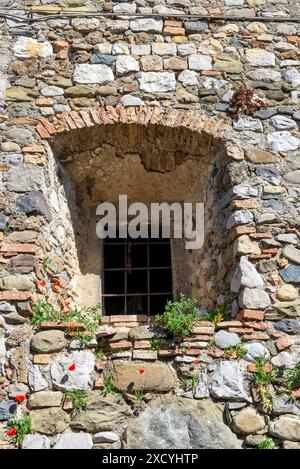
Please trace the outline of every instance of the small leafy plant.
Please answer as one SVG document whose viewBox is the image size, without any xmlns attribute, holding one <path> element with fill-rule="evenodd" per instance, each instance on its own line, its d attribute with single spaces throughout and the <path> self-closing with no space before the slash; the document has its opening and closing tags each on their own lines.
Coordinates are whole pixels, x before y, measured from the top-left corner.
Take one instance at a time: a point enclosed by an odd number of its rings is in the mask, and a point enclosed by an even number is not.
<svg viewBox="0 0 300 469">
<path fill-rule="evenodd" d="M 119 392 L 115 386 L 114 387 L 112 375 L 109 375 L 104 381 L 104 386 L 102 390 L 101 389 L 101 394 L 105 397 L 109 394 L 113 394 L 118 395 L 119 393 Z"/>
<path fill-rule="evenodd" d="M 52 264 L 52 260 L 49 256 L 45 256 L 43 260 L 43 267 L 46 268 L 50 268 Z"/>
<path fill-rule="evenodd" d="M 9 420 L 8 425 L 10 430 L 6 433 L 11 439 L 11 440 L 17 447 L 21 448 L 25 437 L 27 434 L 34 433 L 32 426 L 31 419 L 29 414 L 24 414 L 23 416 L 14 418 Z"/>
<path fill-rule="evenodd" d="M 193 328 L 199 318 L 199 313 L 198 309 L 196 305 L 196 300 L 192 299 L 188 299 L 185 295 L 181 293 L 177 301 L 168 301 L 166 305 L 164 313 L 156 316 L 156 323 L 164 328 L 174 337 L 182 338 L 190 335 Z"/>
<path fill-rule="evenodd" d="M 199 383 L 199 375 L 194 374 L 189 378 L 183 378 L 182 377 L 181 382 L 185 390 L 186 391 L 190 391 L 195 392 L 196 389 Z"/>
<path fill-rule="evenodd" d="M 225 303 L 218 308 L 214 308 L 210 310 L 205 314 L 204 319 L 204 320 L 209 321 L 215 324 L 216 325 L 220 322 L 224 320 L 226 316 L 227 312 L 227 304 Z"/>
<path fill-rule="evenodd" d="M 273 367 L 269 370 L 267 365 L 269 365 L 267 357 L 259 357 L 255 362 L 256 367 L 256 371 L 254 371 L 254 375 L 255 383 L 257 386 L 259 391 L 263 406 L 266 412 L 272 411 L 272 398 L 269 391 L 268 386 L 273 383 L 276 382 L 279 376 L 279 372 L 277 368 Z"/>
<path fill-rule="evenodd" d="M 6 225 L 3 230 L 3 232 L 4 236 L 8 236 L 13 231 L 12 228 L 7 225 Z"/>
<path fill-rule="evenodd" d="M 255 90 L 252 88 L 240 87 L 234 94 L 231 100 L 229 109 L 230 113 L 233 117 L 238 118 L 242 115 L 251 115 L 255 113 L 259 109 L 267 106 L 267 101 L 255 94 Z"/>
<path fill-rule="evenodd" d="M 72 412 L 75 416 L 81 409 L 85 409 L 85 408 L 87 404 L 87 392 L 84 390 L 77 390 L 73 391 L 68 391 L 66 392 L 66 396 L 72 403 L 73 408 Z"/>
<path fill-rule="evenodd" d="M 160 340 L 155 338 L 151 338 L 150 341 L 152 351 L 153 350 L 159 350 L 161 346 L 161 344 Z"/>
<path fill-rule="evenodd" d="M 300 387 L 300 363 L 299 361 L 292 369 L 288 369 L 285 374 L 285 379 L 284 383 L 286 387 L 290 390 Z"/>
<path fill-rule="evenodd" d="M 143 390 L 136 390 L 135 393 L 135 398 L 139 401 L 141 401 L 143 398 L 145 394 Z"/>
<path fill-rule="evenodd" d="M 97 359 L 102 360 L 100 359 L 105 359 L 106 357 L 105 352 L 100 348 L 96 348 L 94 351 L 94 353 Z"/>
<path fill-rule="evenodd" d="M 241 344 L 236 344 L 238 345 L 228 347 L 224 349 L 224 354 L 226 358 L 230 358 L 231 357 L 233 353 L 235 353 L 237 357 L 237 359 L 242 359 L 247 353 L 247 349 Z"/>
<path fill-rule="evenodd" d="M 80 332 L 82 331 L 75 332 L 74 337 L 82 342 L 83 345 L 88 345 L 92 339 L 97 329 L 99 323 L 101 319 L 101 315 L 98 311 L 102 305 L 98 304 L 92 307 L 75 308 L 71 310 L 63 312 L 55 308 L 49 303 L 43 300 L 38 300 L 36 304 L 32 307 L 33 313 L 31 320 L 32 324 L 38 326 L 43 322 L 75 322 L 82 323 L 85 327 L 85 332 Z"/>
<path fill-rule="evenodd" d="M 261 441 L 261 442 L 257 444 L 257 448 L 262 450 L 265 449 L 269 450 L 273 449 L 277 449 L 277 448 L 274 442 L 271 438 L 265 438 L 265 439 Z"/>
</svg>

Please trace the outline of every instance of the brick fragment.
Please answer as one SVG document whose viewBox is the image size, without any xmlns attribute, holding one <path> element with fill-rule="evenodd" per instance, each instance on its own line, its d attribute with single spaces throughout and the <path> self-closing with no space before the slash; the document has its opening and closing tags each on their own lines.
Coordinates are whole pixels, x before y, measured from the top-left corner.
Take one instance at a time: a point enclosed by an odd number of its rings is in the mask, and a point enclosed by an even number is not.
<svg viewBox="0 0 300 469">
<path fill-rule="evenodd" d="M 236 317 L 236 319 L 241 321 L 244 320 L 252 320 L 263 321 L 264 317 L 264 311 L 261 310 L 243 309 L 241 310 L 240 310 Z"/>
</svg>

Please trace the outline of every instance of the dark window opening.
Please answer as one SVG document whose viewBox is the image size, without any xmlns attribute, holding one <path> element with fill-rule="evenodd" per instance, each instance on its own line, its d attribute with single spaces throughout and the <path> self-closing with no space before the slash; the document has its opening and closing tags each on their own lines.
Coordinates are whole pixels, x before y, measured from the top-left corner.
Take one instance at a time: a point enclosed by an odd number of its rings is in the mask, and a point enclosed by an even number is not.
<svg viewBox="0 0 300 469">
<path fill-rule="evenodd" d="M 104 276 L 102 302 L 105 315 L 124 314 L 136 314 L 155 315 L 163 312 L 166 302 L 173 298 L 172 287 L 172 275 L 170 239 L 162 238 L 154 239 L 150 238 L 144 239 L 141 238 L 135 239 L 129 238 L 123 239 L 118 238 L 114 239 L 104 239 Z"/>
</svg>

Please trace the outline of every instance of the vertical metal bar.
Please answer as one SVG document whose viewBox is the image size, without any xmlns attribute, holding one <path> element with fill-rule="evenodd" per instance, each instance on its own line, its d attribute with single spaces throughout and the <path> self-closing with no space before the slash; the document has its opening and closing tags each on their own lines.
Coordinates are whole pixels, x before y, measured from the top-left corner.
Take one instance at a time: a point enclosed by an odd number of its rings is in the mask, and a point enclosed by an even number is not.
<svg viewBox="0 0 300 469">
<path fill-rule="evenodd" d="M 128 239 L 127 237 L 124 243 L 125 259 L 125 267 L 124 276 L 125 274 L 124 283 L 124 295 L 125 293 L 124 299 L 125 303 L 124 312 L 125 316 L 127 313 L 127 277 L 128 273 L 127 264 L 127 255 L 128 243 Z"/>
<path fill-rule="evenodd" d="M 150 279 L 150 269 L 149 271 L 150 263 L 150 252 L 149 237 L 147 237 L 147 295 L 148 293 L 147 300 L 147 308 L 148 322 L 150 319 Z"/>
</svg>

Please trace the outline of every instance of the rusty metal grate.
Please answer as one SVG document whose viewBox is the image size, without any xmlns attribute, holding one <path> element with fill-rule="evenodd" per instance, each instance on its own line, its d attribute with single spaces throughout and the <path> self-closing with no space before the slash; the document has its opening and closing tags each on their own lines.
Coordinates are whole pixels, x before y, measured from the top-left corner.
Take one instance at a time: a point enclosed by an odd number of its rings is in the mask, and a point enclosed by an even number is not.
<svg viewBox="0 0 300 469">
<path fill-rule="evenodd" d="M 172 286 L 172 272 L 170 239 L 162 238 L 157 239 L 149 238 L 145 239 L 119 238 L 114 239 L 108 238 L 103 242 L 104 252 L 104 276 L 102 302 L 104 306 L 104 313 L 108 315 L 119 314 L 147 314 L 148 316 L 161 313 L 166 302 L 173 297 Z"/>
</svg>

